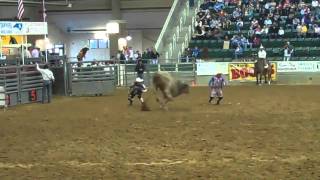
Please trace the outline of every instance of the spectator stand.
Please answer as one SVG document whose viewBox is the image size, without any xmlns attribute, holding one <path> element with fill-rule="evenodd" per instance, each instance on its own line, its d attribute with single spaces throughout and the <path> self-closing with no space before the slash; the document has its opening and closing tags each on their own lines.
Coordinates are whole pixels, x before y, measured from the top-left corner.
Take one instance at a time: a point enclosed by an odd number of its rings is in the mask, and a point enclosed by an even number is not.
<svg viewBox="0 0 320 180">
<path fill-rule="evenodd" d="M 261 2 L 251 1 L 241 1 L 241 4 L 231 1 L 215 1 L 208 1 L 200 6 L 202 10 L 198 12 L 197 21 L 194 29 L 200 31 L 205 29 L 205 33 L 196 33 L 193 35 L 202 34 L 201 36 L 194 37 L 189 44 L 189 48 L 193 48 L 196 46 L 202 49 L 208 48 L 209 59 L 221 62 L 229 62 L 233 60 L 235 48 L 240 44 L 244 50 L 243 53 L 243 58 L 250 58 L 251 54 L 257 52 L 261 43 L 266 49 L 268 58 L 273 61 L 278 61 L 283 59 L 284 51 L 284 47 L 287 41 L 294 46 L 294 51 L 291 60 L 314 60 L 319 54 L 320 43 L 319 37 L 320 27 L 319 29 L 320 18 L 319 3 L 311 4 L 311 1 L 265 1 Z M 228 50 L 223 48 L 223 40 L 227 36 L 231 46 Z M 215 9 L 219 3 L 223 3 L 224 7 L 220 11 Z M 200 24 L 199 29 L 196 28 L 197 24 Z M 220 32 L 222 36 L 217 36 Z"/>
</svg>

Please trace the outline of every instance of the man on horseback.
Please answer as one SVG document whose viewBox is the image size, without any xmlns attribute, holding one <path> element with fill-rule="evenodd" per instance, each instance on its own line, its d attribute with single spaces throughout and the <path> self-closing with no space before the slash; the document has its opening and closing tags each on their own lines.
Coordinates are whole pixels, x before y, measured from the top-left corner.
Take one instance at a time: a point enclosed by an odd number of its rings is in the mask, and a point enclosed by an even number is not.
<svg viewBox="0 0 320 180">
<path fill-rule="evenodd" d="M 265 51 L 263 46 L 261 44 L 258 54 L 258 61 L 255 62 L 254 67 L 255 74 L 256 78 L 256 82 L 259 86 L 260 85 L 262 80 L 262 76 L 264 76 L 265 80 L 265 84 L 266 83 L 268 82 L 270 85 L 271 81 L 271 75 L 272 69 L 271 64 L 267 61 L 266 57 L 267 55 L 266 51 Z"/>
<path fill-rule="evenodd" d="M 263 46 L 261 44 L 260 49 L 258 53 L 258 59 L 259 61 L 263 61 L 264 65 L 265 70 L 266 69 L 270 66 L 269 65 L 266 59 L 267 54 Z"/>
</svg>

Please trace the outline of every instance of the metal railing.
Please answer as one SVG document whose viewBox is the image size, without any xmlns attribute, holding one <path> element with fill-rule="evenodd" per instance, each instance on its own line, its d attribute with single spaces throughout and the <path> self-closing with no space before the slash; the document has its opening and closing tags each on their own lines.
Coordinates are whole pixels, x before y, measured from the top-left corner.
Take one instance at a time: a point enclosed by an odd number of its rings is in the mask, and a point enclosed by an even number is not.
<svg viewBox="0 0 320 180">
<path fill-rule="evenodd" d="M 171 9 L 168 15 L 164 25 L 155 45 L 155 49 L 159 52 L 161 56 L 168 60 L 172 58 L 179 59 L 183 53 L 185 48 L 188 46 L 194 28 L 193 27 L 195 21 L 195 17 L 202 0 L 198 0 L 198 4 L 196 4 L 194 9 L 189 7 L 189 0 L 175 0 Z"/>
</svg>

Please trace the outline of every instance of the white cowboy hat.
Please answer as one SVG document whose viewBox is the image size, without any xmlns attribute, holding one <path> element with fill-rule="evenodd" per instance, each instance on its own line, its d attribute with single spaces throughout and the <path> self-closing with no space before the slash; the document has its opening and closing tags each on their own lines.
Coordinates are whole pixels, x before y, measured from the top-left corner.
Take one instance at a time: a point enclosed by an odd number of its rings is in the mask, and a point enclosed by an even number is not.
<svg viewBox="0 0 320 180">
<path fill-rule="evenodd" d="M 142 79 L 143 78 L 137 77 L 135 81 L 140 83 L 141 82 L 145 81 Z"/>
</svg>

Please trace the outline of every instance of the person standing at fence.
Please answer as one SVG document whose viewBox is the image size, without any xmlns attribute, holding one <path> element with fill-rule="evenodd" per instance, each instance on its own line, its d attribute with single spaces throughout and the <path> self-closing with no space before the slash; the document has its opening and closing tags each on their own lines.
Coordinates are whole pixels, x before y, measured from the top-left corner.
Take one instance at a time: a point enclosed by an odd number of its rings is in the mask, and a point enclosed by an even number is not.
<svg viewBox="0 0 320 180">
<path fill-rule="evenodd" d="M 45 98 L 47 98 L 47 102 L 49 103 L 51 102 L 52 92 L 52 83 L 53 83 L 55 79 L 53 74 L 51 70 L 49 70 L 48 65 L 44 65 L 44 67 L 43 69 L 39 67 L 39 64 L 36 64 L 36 66 L 37 70 L 41 73 L 43 80 L 43 84 L 42 99 L 42 103 L 46 102 L 45 101 Z"/>
<path fill-rule="evenodd" d="M 222 74 L 220 73 L 218 73 L 211 78 L 209 82 L 210 92 L 209 103 L 212 103 L 212 99 L 213 100 L 216 98 L 218 98 L 216 105 L 219 105 L 221 100 L 223 99 L 223 94 L 222 90 L 225 85 L 226 85 L 225 80 L 222 76 Z"/>
<path fill-rule="evenodd" d="M 293 46 L 289 44 L 291 43 L 289 42 L 288 41 L 284 48 L 284 61 L 290 61 L 291 55 L 292 57 L 293 50 Z"/>
<path fill-rule="evenodd" d="M 145 77 L 143 75 L 145 70 L 145 66 L 142 61 L 143 60 L 138 60 L 138 62 L 135 68 L 136 74 L 137 72 L 137 77 L 141 78 L 142 79 Z"/>
<path fill-rule="evenodd" d="M 34 47 L 31 52 L 32 57 L 35 58 L 39 58 L 40 56 L 40 50 L 38 48 Z"/>
<path fill-rule="evenodd" d="M 160 55 L 159 54 L 156 50 L 152 48 L 151 50 L 151 54 L 152 64 L 158 64 Z"/>
</svg>

